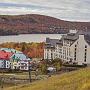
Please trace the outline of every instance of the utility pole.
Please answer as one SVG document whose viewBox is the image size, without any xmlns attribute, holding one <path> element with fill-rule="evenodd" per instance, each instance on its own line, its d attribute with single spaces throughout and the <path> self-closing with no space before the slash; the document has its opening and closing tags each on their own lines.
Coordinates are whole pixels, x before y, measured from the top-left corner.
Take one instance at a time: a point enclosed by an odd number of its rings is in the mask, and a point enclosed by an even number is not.
<svg viewBox="0 0 90 90">
<path fill-rule="evenodd" d="M 28 59 L 28 66 L 29 78 L 29 82 L 31 83 L 32 82 L 31 75 L 31 65 Z"/>
<path fill-rule="evenodd" d="M 1 86 L 1 90 L 3 90 L 3 77 L 1 77 L 1 83 L 0 81 Z"/>
</svg>

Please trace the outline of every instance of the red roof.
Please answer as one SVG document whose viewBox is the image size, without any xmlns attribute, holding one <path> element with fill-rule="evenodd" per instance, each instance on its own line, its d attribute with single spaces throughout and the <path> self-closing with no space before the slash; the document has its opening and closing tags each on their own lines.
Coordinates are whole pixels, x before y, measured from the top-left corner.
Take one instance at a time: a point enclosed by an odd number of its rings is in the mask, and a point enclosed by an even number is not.
<svg viewBox="0 0 90 90">
<path fill-rule="evenodd" d="M 0 59 L 3 60 L 9 60 L 10 58 L 10 57 L 14 54 L 10 52 L 0 51 Z"/>
</svg>

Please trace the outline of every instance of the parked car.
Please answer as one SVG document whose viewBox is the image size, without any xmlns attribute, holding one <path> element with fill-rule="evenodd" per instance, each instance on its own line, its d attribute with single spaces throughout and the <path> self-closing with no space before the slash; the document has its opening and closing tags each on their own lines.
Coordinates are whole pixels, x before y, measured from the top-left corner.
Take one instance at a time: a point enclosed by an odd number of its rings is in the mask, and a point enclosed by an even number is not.
<svg viewBox="0 0 90 90">
<path fill-rule="evenodd" d="M 47 69 L 48 73 L 52 73 L 56 72 L 56 68 L 54 67 L 48 67 Z"/>
</svg>

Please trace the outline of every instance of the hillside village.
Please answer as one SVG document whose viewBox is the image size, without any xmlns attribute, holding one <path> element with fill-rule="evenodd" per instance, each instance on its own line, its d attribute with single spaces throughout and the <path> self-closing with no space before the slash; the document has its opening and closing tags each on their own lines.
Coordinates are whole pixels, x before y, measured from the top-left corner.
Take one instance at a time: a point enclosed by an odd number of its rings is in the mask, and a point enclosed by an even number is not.
<svg viewBox="0 0 90 90">
<path fill-rule="evenodd" d="M 34 44 L 35 46 L 32 50 L 30 46 L 33 45 L 29 43 L 29 44 L 24 43 L 22 44 L 17 44 L 12 43 L 2 44 L 0 47 L 0 87 L 1 89 L 14 90 L 12 89 L 21 90 L 47 90 L 53 90 L 52 87 L 55 89 L 55 87 L 59 89 L 56 90 L 66 90 L 66 87 L 68 84 L 69 88 L 68 86 L 67 90 L 77 90 L 75 89 L 80 90 L 80 85 L 81 83 L 82 87 L 81 85 L 82 88 L 85 83 L 86 86 L 85 89 L 81 89 L 82 90 L 89 90 L 89 78 L 90 74 L 88 73 L 90 70 L 89 65 L 90 67 L 90 59 L 89 55 L 90 51 L 90 33 L 88 32 L 79 31 L 79 32 L 76 30 L 69 30 L 71 31 L 67 34 L 61 35 L 63 36 L 59 39 L 48 38 L 47 36 L 46 40 L 47 41 L 39 44 Z M 78 81 L 78 85 L 76 84 L 72 84 L 72 79 L 73 81 L 73 83 Z M 33 52 L 33 50 L 37 53 L 30 53 Z M 47 85 L 47 87 L 46 89 L 45 86 L 46 85 Z M 64 87 L 62 84 L 63 83 L 64 83 Z M 48 87 L 48 84 L 49 85 L 51 86 Z M 82 81 L 78 80 L 81 79 Z M 39 82 L 40 84 L 36 83 Z M 48 82 L 47 84 L 44 83 Z M 41 86 L 41 88 L 38 87 Z M 22 48 L 19 47 L 21 46 Z M 51 82 L 52 79 L 52 84 Z M 82 83 L 83 80 L 83 85 Z M 21 88 L 24 87 L 23 89 Z M 28 53 L 27 51 L 28 49 Z"/>
<path fill-rule="evenodd" d="M 22 52 L 21 51 L 10 48 L 1 48 L 0 51 L 0 68 L 7 69 L 27 70 L 30 68 L 28 68 L 30 64 L 31 61 L 38 60 L 38 62 L 41 62 L 41 60 L 50 61 L 54 61 L 52 60 L 58 59 L 62 60 L 63 63 L 74 65 L 88 65 L 89 67 L 90 63 L 90 56 L 89 58 L 90 49 L 89 42 L 90 44 L 89 36 L 89 32 L 85 32 L 81 31 L 78 32 L 77 30 L 70 30 L 70 33 L 64 35 L 63 34 L 61 39 L 54 39 L 46 38 L 46 41 L 44 46 L 42 51 L 45 51 L 41 53 L 43 53 L 43 56 L 41 57 L 36 57 L 31 59 L 30 57 Z M 34 53 L 32 54 L 37 54 L 35 53 Z"/>
<path fill-rule="evenodd" d="M 0 69 L 15 69 L 19 70 L 17 69 L 24 70 L 28 70 L 28 69 L 31 59 L 29 58 L 24 54 L 22 54 L 24 53 L 17 50 L 8 48 L 1 48 L 0 51 Z"/>
<path fill-rule="evenodd" d="M 89 52 L 90 54 L 90 32 L 79 31 L 75 30 L 70 30 L 69 33 L 62 35 L 63 36 L 59 39 L 48 38 L 47 36 L 46 40 L 47 41 L 39 44 L 35 44 L 33 45 L 37 46 L 32 49 L 30 47 L 32 44 L 29 43 L 29 45 L 25 43 L 21 44 L 17 44 L 16 42 L 15 46 L 14 43 L 8 44 L 8 47 L 7 44 L 2 44 L 0 47 L 0 70 L 1 74 L 0 78 L 1 82 L 1 89 L 4 81 L 5 84 L 7 84 L 7 82 L 13 85 L 15 82 L 16 84 L 14 85 L 21 85 L 29 83 L 27 82 L 34 83 L 32 82 L 37 82 L 37 80 L 49 80 L 50 76 L 53 80 L 53 76 L 57 76 L 56 79 L 58 76 L 56 75 L 64 75 L 64 73 L 69 73 L 79 72 L 81 72 L 76 70 L 83 70 L 84 73 L 85 71 L 81 68 L 84 68 L 89 71 L 90 61 Z M 33 52 L 34 49 L 35 51 L 36 52 L 31 54 L 30 52 Z M 76 75 L 75 73 L 76 77 L 79 77 Z M 22 48 L 19 47 L 21 46 Z M 82 75 L 81 76 L 83 79 Z M 67 89 L 70 90 L 72 89 Z M 14 45 L 15 47 L 13 47 Z M 14 48 L 16 47 L 16 49 Z M 28 53 L 27 51 L 28 49 Z M 63 79 L 63 76 L 62 77 Z"/>
<path fill-rule="evenodd" d="M 0 3 L 0 90 L 90 90 L 90 0 L 1 0 Z"/>
</svg>

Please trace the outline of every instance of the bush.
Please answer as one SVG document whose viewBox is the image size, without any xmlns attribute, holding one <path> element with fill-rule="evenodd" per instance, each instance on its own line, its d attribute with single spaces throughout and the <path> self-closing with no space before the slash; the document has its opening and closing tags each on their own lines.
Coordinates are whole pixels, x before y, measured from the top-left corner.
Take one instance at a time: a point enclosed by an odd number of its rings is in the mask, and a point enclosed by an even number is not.
<svg viewBox="0 0 90 90">
<path fill-rule="evenodd" d="M 39 72 L 42 74 L 47 74 L 47 63 L 41 63 L 39 66 Z"/>
<path fill-rule="evenodd" d="M 86 67 L 88 65 L 79 65 L 71 64 L 73 65 L 65 64 L 62 66 L 69 67 Z"/>
<path fill-rule="evenodd" d="M 57 58 L 57 59 L 52 60 L 52 64 L 56 69 L 57 71 L 60 70 L 61 67 L 63 63 L 62 60 Z"/>
</svg>

